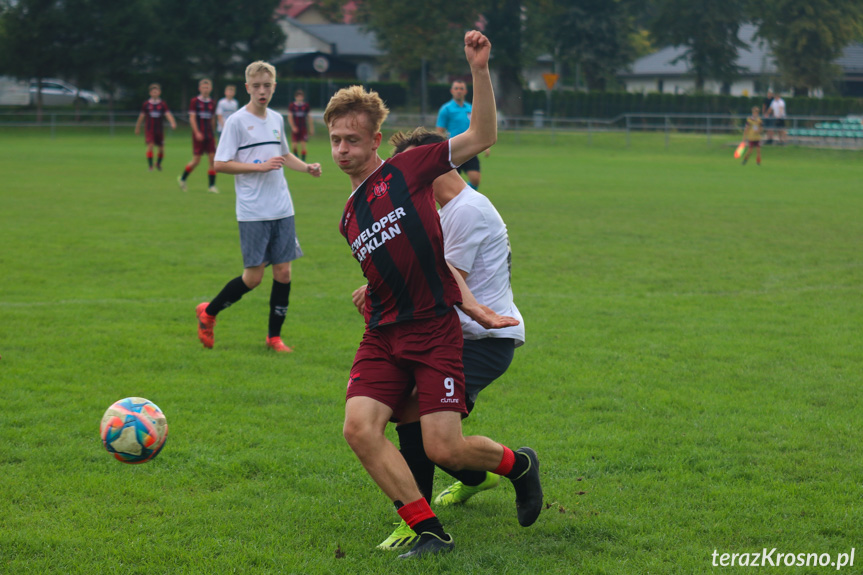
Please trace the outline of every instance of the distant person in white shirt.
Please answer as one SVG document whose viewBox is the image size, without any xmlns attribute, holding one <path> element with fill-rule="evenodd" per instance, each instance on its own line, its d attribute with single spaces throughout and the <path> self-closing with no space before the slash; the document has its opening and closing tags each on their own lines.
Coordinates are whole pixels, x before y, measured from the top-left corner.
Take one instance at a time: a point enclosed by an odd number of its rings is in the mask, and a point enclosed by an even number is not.
<svg viewBox="0 0 863 575">
<path fill-rule="evenodd" d="M 261 283 L 266 265 L 272 265 L 273 280 L 266 347 L 282 353 L 294 351 L 282 342 L 281 333 L 287 310 L 291 284 L 291 262 L 303 255 L 295 233 L 294 210 L 283 167 L 318 177 L 321 173 L 320 163 L 308 164 L 290 153 L 285 134 L 284 117 L 268 108 L 276 86 L 275 67 L 259 60 L 249 65 L 245 71 L 246 86 L 251 102 L 227 119 L 215 156 L 215 171 L 235 175 L 236 207 L 244 269 L 242 275 L 231 280 L 212 301 L 199 304 L 196 309 L 199 341 L 207 348 L 213 348 L 216 316 Z"/>
<path fill-rule="evenodd" d="M 487 306 L 497 313 L 519 319 L 519 326 L 488 330 L 467 316 L 456 306 L 464 338 L 463 357 L 466 403 L 469 414 L 476 402 L 479 392 L 505 373 L 514 358 L 514 349 L 524 344 L 525 332 L 523 319 L 513 300 L 511 284 L 511 254 L 506 225 L 489 199 L 475 190 L 462 179 L 456 169 L 434 179 L 433 187 L 435 200 L 440 206 L 439 212 L 444 241 L 445 258 L 454 273 L 460 274 L 479 304 Z M 397 427 L 400 449 L 424 497 L 431 502 L 435 465 L 425 453 L 419 419 L 404 412 Z M 499 483 L 499 476 L 487 471 L 461 470 L 443 470 L 459 480 L 439 494 L 434 503 L 439 507 L 463 503 L 479 492 L 494 488 Z M 414 147 L 446 141 L 445 135 L 418 128 L 411 133 L 395 133 L 390 140 L 396 155 Z M 404 520 L 389 537 L 377 547 L 384 550 L 396 550 L 408 547 L 416 541 L 417 537 Z M 366 286 L 362 286 L 352 293 L 353 302 L 362 314 Z"/>
<path fill-rule="evenodd" d="M 785 102 L 779 94 L 775 94 L 774 99 L 770 106 L 772 116 L 775 120 L 774 126 L 778 134 L 780 145 L 785 143 L 787 133 L 785 129 L 786 107 Z"/>
<path fill-rule="evenodd" d="M 236 89 L 235 85 L 226 85 L 224 92 L 224 97 L 218 101 L 216 109 L 217 123 L 217 129 L 220 137 L 226 121 L 230 116 L 238 110 L 239 106 L 238 101 L 235 99 Z"/>
</svg>

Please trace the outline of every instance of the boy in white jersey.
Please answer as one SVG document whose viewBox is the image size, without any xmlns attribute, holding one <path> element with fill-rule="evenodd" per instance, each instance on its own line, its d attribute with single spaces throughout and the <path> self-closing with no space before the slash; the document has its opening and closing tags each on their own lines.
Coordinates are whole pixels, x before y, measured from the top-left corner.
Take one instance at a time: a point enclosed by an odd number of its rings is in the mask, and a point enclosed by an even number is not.
<svg viewBox="0 0 863 575">
<path fill-rule="evenodd" d="M 227 85 L 224 90 L 224 97 L 219 100 L 216 107 L 217 129 L 220 137 L 224 127 L 224 125 L 228 117 L 237 111 L 239 107 L 238 101 L 235 99 L 236 89 L 235 85 Z"/>
<path fill-rule="evenodd" d="M 496 313 L 518 319 L 519 325 L 497 329 L 486 329 L 457 308 L 464 338 L 463 359 L 468 413 L 472 411 L 480 391 L 504 374 L 513 360 L 515 348 L 524 344 L 525 332 L 523 318 L 514 303 L 511 285 L 511 253 L 506 226 L 498 212 L 487 198 L 465 183 L 455 169 L 435 179 L 433 186 L 435 200 L 440 206 L 439 212 L 444 239 L 445 259 L 465 280 L 467 286 L 479 304 L 488 306 Z M 431 503 L 435 465 L 425 453 L 420 423 L 406 411 L 397 425 L 400 449 L 424 497 Z M 476 493 L 497 487 L 499 476 L 487 471 L 462 470 L 454 471 L 444 469 L 458 481 L 440 493 L 434 502 L 438 507 L 464 503 Z M 395 155 L 415 147 L 445 141 L 444 135 L 418 128 L 410 133 L 395 133 L 390 140 Z M 377 547 L 384 550 L 398 550 L 411 546 L 419 537 L 403 520 L 389 537 Z M 361 286 L 352 295 L 353 302 L 362 314 L 366 286 Z"/>
<path fill-rule="evenodd" d="M 243 274 L 229 282 L 212 301 L 199 304 L 196 309 L 199 339 L 206 348 L 212 348 L 214 343 L 213 331 L 217 314 L 234 303 L 261 283 L 265 267 L 271 263 L 273 270 L 273 284 L 271 292 L 267 347 L 277 352 L 292 352 L 281 339 L 281 331 L 288 305 L 291 279 L 291 262 L 303 255 L 295 233 L 293 205 L 283 170 L 283 166 L 318 178 L 321 174 L 321 164 L 307 164 L 290 153 L 284 131 L 284 118 L 268 107 L 276 86 L 275 67 L 259 60 L 248 66 L 245 73 L 247 91 L 251 101 L 227 119 L 215 156 L 215 171 L 235 175 L 236 207 L 244 265 Z"/>
</svg>

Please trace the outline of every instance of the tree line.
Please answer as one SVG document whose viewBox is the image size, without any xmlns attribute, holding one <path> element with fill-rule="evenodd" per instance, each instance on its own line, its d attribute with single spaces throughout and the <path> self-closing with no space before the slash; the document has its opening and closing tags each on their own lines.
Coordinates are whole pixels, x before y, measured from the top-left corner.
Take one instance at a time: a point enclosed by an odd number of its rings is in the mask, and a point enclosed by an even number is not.
<svg viewBox="0 0 863 575">
<path fill-rule="evenodd" d="M 697 92 L 702 90 L 708 78 L 730 83 L 740 72 L 734 61 L 741 45 L 737 32 L 744 22 L 754 23 L 758 36 L 769 44 L 775 56 L 783 84 L 801 95 L 819 87 L 829 94 L 838 71 L 833 63 L 849 43 L 863 39 L 863 3 L 859 0 L 545 0 L 439 0 L 430 3 L 411 0 L 361 0 L 355 21 L 374 31 L 385 54 L 383 61 L 392 78 L 417 79 L 424 68 L 434 75 L 464 74 L 463 32 L 480 25 L 494 44 L 492 65 L 498 73 L 502 109 L 513 114 L 521 114 L 522 70 L 540 54 L 550 54 L 567 84 L 579 83 L 592 91 L 616 88 L 615 73 L 641 56 L 666 45 L 681 46 L 695 76 Z M 96 85 L 113 94 L 131 87 L 140 90 L 142 78 L 157 78 L 168 85 L 187 86 L 189 78 L 239 76 L 248 61 L 278 55 L 286 37 L 273 17 L 280 0 L 121 0 L 0 0 L 0 74 L 39 78 L 62 76 L 87 86 Z M 345 0 L 318 0 L 319 8 L 338 22 Z"/>
</svg>

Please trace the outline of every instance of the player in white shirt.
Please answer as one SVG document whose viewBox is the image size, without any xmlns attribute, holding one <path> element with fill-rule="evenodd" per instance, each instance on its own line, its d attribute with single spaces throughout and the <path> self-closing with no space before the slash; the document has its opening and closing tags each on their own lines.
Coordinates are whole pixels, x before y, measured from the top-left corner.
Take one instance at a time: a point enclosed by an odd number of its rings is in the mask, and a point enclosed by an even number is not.
<svg viewBox="0 0 863 575">
<path fill-rule="evenodd" d="M 465 183 L 455 169 L 434 180 L 434 196 L 438 204 L 444 241 L 445 257 L 453 272 L 463 277 L 468 288 L 478 302 L 500 315 L 509 316 L 519 320 L 519 325 L 488 331 L 457 308 L 464 338 L 463 359 L 468 412 L 473 409 L 479 393 L 507 370 L 514 356 L 514 350 L 525 343 L 524 321 L 514 302 L 511 284 L 511 254 L 506 225 L 489 199 Z M 401 453 L 407 462 L 424 497 L 431 502 L 435 465 L 425 454 L 419 420 L 404 413 L 397 427 Z M 500 477 L 487 471 L 462 470 L 457 472 L 443 469 L 458 480 L 433 500 L 438 507 L 463 503 L 477 493 L 495 487 Z M 395 155 L 413 147 L 445 141 L 444 135 L 419 128 L 409 133 L 397 133 L 390 139 Z M 418 537 L 403 520 L 392 534 L 377 547 L 386 550 L 397 550 L 410 546 Z M 366 286 L 362 286 L 352 293 L 353 302 L 362 314 Z"/>
<path fill-rule="evenodd" d="M 218 133 L 221 135 L 226 121 L 230 116 L 238 110 L 239 106 L 238 102 L 235 98 L 236 88 L 234 85 L 226 85 L 224 93 L 224 97 L 218 101 L 216 108 L 217 128 Z"/>
<path fill-rule="evenodd" d="M 775 127 L 778 133 L 780 144 L 784 144 L 785 142 L 787 133 L 785 128 L 786 108 L 785 102 L 779 94 L 775 94 L 774 99 L 769 108 L 775 121 Z"/>
<path fill-rule="evenodd" d="M 246 88 L 251 98 L 249 103 L 227 119 L 215 156 L 215 171 L 235 175 L 236 209 L 244 268 L 242 275 L 231 280 L 212 301 L 199 304 L 196 309 L 199 339 L 206 348 L 212 348 L 214 343 L 213 331 L 217 315 L 261 283 L 266 265 L 273 265 L 273 284 L 271 292 L 267 347 L 278 352 L 292 352 L 281 339 L 281 331 L 288 305 L 291 279 L 291 261 L 303 256 L 294 227 L 294 210 L 283 167 L 318 177 L 321 173 L 320 164 L 308 164 L 291 154 L 285 136 L 283 116 L 267 107 L 277 86 L 274 66 L 258 60 L 246 68 Z"/>
</svg>

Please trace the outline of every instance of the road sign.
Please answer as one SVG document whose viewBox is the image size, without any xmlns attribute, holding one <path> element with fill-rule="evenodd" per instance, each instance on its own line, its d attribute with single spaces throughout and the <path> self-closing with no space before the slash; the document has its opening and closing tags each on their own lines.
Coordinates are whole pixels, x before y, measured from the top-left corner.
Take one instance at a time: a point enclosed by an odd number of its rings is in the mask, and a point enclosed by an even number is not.
<svg viewBox="0 0 863 575">
<path fill-rule="evenodd" d="M 322 74 L 326 72 L 329 67 L 329 63 L 328 59 L 324 56 L 317 56 L 313 61 L 313 67 L 317 72 Z"/>
<path fill-rule="evenodd" d="M 553 89 L 557 82 L 559 78 L 559 74 L 545 73 L 543 77 L 547 86 L 549 90 Z"/>
</svg>

